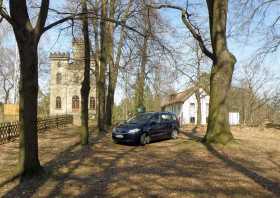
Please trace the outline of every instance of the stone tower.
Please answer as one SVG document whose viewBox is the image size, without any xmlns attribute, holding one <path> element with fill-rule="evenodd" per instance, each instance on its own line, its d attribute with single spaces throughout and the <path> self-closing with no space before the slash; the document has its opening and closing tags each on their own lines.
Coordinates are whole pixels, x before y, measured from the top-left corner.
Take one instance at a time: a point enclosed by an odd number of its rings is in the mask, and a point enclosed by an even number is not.
<svg viewBox="0 0 280 198">
<path fill-rule="evenodd" d="M 50 115 L 71 114 L 79 120 L 80 116 L 81 102 L 81 97 L 80 93 L 81 85 L 83 78 L 84 47 L 83 40 L 77 39 L 72 41 L 73 53 L 71 57 L 69 53 L 63 53 L 59 52 L 51 53 L 49 57 L 51 62 L 51 69 L 50 92 Z M 91 79 L 91 87 L 89 99 L 89 113 L 92 118 L 95 114 L 95 107 L 96 102 L 95 95 L 94 76 L 92 74 Z"/>
<path fill-rule="evenodd" d="M 82 39 L 73 39 L 72 43 L 73 49 L 73 60 L 76 61 L 80 61 L 84 60 L 84 43 Z"/>
</svg>

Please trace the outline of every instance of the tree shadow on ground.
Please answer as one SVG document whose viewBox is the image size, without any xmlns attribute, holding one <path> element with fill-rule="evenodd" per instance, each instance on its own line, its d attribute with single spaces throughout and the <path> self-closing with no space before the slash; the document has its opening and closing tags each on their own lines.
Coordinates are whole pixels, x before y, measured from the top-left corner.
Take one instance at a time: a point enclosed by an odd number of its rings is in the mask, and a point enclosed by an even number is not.
<svg viewBox="0 0 280 198">
<path fill-rule="evenodd" d="M 197 132 L 195 128 L 190 132 L 192 133 L 186 133 L 184 134 L 190 138 L 191 139 L 200 142 L 204 145 L 211 154 L 222 161 L 223 162 L 228 166 L 237 171 L 241 173 L 245 176 L 249 178 L 261 186 L 275 195 L 275 196 L 280 197 L 280 183 L 278 182 L 273 181 L 263 176 L 262 176 L 256 172 L 247 168 L 239 162 L 237 162 L 233 160 L 229 157 L 221 153 L 214 148 L 213 145 L 204 143 L 202 141 L 202 137 L 197 135 L 196 136 Z"/>
<path fill-rule="evenodd" d="M 189 135 L 189 139 L 196 141 L 194 142 L 190 141 L 183 137 L 176 140 L 171 140 L 159 142 L 150 145 L 135 147 L 123 145 L 117 145 L 113 144 L 108 134 L 100 134 L 92 138 L 89 146 L 85 147 L 80 147 L 78 143 L 73 144 L 62 152 L 58 154 L 56 158 L 52 160 L 45 165 L 46 175 L 28 182 L 21 183 L 6 193 L 5 197 L 29 197 L 33 196 L 52 197 L 121 197 L 222 197 L 272 197 L 272 194 L 279 198 L 279 192 L 277 189 L 277 183 L 261 176 L 239 163 L 220 153 L 213 146 L 196 143 L 202 137 L 197 137 L 195 133 L 183 133 Z M 50 188 L 46 193 L 40 194 L 46 188 Z M 236 171 L 230 171 L 232 175 L 228 175 L 229 169 L 232 169 Z M 49 186 L 50 180 L 53 180 L 53 185 Z M 82 173 L 81 169 L 85 169 L 86 173 Z M 239 185 L 240 182 L 247 185 Z M 202 150 L 195 150 L 199 147 Z M 63 172 L 63 168 L 68 168 Z M 244 178 L 239 176 L 244 174 Z M 76 191 L 71 190 L 71 188 L 76 189 Z M 194 150 L 192 146 L 196 147 Z"/>
<path fill-rule="evenodd" d="M 261 175 L 254 171 L 247 168 L 240 163 L 235 161 L 231 159 L 227 156 L 222 154 L 216 150 L 213 146 L 208 144 L 204 144 L 208 151 L 216 157 L 220 159 L 222 161 L 228 166 L 229 166 L 235 170 L 238 171 L 244 175 L 251 179 L 258 184 L 267 190 L 273 193 L 275 196 L 280 197 L 280 183 L 278 182 L 273 181 Z"/>
<path fill-rule="evenodd" d="M 94 154 L 94 152 L 91 147 L 92 145 L 96 144 L 102 140 L 107 135 L 103 133 L 99 133 L 91 138 L 89 145 L 81 146 L 79 142 L 74 143 L 63 151 L 58 154 L 55 158 L 44 164 L 44 172 L 42 175 L 32 178 L 28 180 L 24 180 L 20 182 L 12 189 L 7 192 L 3 197 L 12 197 L 10 198 L 19 197 L 32 197 L 37 191 L 40 187 L 44 185 L 47 181 L 51 179 L 55 181 L 57 186 L 61 185 L 68 176 L 69 175 L 80 166 L 87 157 Z M 14 181 L 15 179 L 19 178 L 19 175 L 14 175 L 2 183 L 0 187 L 2 187 L 10 182 Z M 68 169 L 67 173 L 58 172 L 59 167 L 66 167 L 67 165 Z M 64 139 L 67 138 L 67 133 L 62 132 L 64 133 Z M 53 194 L 55 197 L 55 190 Z"/>
</svg>

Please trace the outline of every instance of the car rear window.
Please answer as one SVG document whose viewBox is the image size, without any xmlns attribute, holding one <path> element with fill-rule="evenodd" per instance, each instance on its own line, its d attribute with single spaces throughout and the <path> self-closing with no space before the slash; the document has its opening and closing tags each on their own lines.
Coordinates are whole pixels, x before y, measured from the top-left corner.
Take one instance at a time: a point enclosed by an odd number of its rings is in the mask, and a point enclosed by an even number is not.
<svg viewBox="0 0 280 198">
<path fill-rule="evenodd" d="M 170 114 L 161 114 L 161 120 L 164 121 L 169 121 L 173 120 L 172 117 L 172 115 Z"/>
</svg>

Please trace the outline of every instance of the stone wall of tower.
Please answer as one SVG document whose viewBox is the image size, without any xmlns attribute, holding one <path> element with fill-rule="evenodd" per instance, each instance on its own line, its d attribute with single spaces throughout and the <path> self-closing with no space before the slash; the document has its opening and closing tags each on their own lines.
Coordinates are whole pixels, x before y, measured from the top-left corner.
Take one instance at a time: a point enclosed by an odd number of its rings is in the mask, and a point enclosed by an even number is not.
<svg viewBox="0 0 280 198">
<path fill-rule="evenodd" d="M 73 53 L 73 60 L 74 62 L 79 61 L 79 62 L 84 60 L 84 43 L 82 39 L 75 39 L 72 41 Z"/>
<path fill-rule="evenodd" d="M 66 80 L 67 74 L 67 70 L 69 59 L 69 55 L 64 53 L 53 53 L 50 55 L 51 65 L 51 69 L 50 88 L 50 115 L 55 115 L 64 114 L 65 112 L 65 107 L 63 104 L 61 109 L 57 109 L 56 106 L 56 97 L 58 96 L 62 98 L 66 97 L 66 90 L 65 83 L 68 81 Z M 61 76 L 61 82 L 59 85 L 57 82 L 57 75 L 60 74 Z"/>
<path fill-rule="evenodd" d="M 81 96 L 80 91 L 83 78 L 83 70 L 80 68 L 84 66 L 79 60 L 74 62 L 69 63 L 69 54 L 61 53 L 52 53 L 50 56 L 51 64 L 51 68 L 50 91 L 50 115 L 70 114 L 74 115 L 75 120 L 80 120 L 81 100 Z M 73 96 L 79 96 L 79 109 L 72 109 L 72 100 Z M 96 101 L 95 93 L 94 78 L 91 78 L 91 86 L 90 94 L 89 98 L 94 97 Z M 56 100 L 57 96 L 61 98 L 61 108 L 56 108 Z M 92 118 L 95 114 L 95 110 L 89 109 L 89 113 Z M 57 75 L 59 74 L 61 75 L 61 80 L 59 84 L 57 81 Z M 76 58 L 78 57 L 76 53 Z"/>
</svg>

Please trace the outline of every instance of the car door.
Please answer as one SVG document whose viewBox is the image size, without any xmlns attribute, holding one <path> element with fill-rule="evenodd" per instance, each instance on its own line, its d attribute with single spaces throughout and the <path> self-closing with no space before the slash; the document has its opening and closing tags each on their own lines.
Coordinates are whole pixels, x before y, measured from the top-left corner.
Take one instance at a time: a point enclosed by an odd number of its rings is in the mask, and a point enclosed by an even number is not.
<svg viewBox="0 0 280 198">
<path fill-rule="evenodd" d="M 160 118 L 160 114 L 156 113 L 158 114 L 156 114 L 151 118 L 150 123 L 150 136 L 152 140 L 155 140 L 160 139 L 161 135 L 162 137 L 163 130 L 163 126 L 161 125 Z"/>
<path fill-rule="evenodd" d="M 172 115 L 168 113 L 162 113 L 160 117 L 161 119 L 160 124 L 161 122 L 161 126 L 162 130 L 161 128 L 162 133 L 161 134 L 162 138 L 165 138 L 170 136 L 172 129 Z"/>
</svg>

